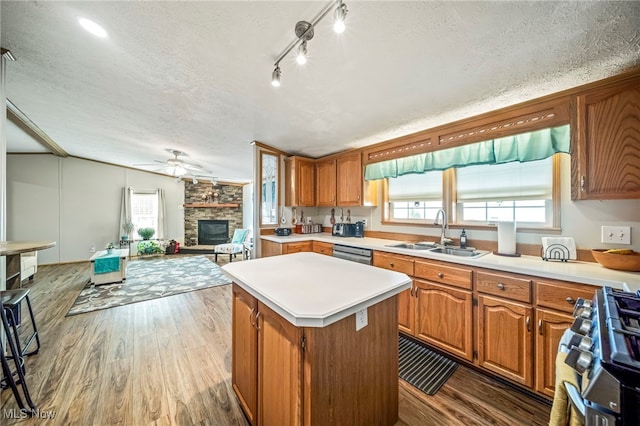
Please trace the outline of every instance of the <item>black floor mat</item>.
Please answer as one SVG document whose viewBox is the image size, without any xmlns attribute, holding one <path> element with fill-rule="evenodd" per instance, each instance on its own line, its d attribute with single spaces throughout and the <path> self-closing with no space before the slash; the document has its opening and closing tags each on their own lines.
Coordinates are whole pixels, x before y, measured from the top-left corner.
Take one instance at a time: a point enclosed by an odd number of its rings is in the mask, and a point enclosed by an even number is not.
<svg viewBox="0 0 640 426">
<path fill-rule="evenodd" d="M 428 395 L 434 395 L 458 367 L 457 363 L 441 355 L 434 352 L 422 345 L 400 335 L 399 342 L 399 377 Z"/>
</svg>

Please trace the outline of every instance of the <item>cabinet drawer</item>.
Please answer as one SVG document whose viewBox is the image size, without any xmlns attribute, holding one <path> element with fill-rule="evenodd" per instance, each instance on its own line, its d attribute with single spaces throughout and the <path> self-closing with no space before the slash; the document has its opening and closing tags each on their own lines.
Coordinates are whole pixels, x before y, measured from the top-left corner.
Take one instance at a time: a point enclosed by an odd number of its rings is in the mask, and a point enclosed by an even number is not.
<svg viewBox="0 0 640 426">
<path fill-rule="evenodd" d="M 308 252 L 312 251 L 312 241 L 305 241 L 307 242 L 287 243 L 283 245 L 283 254 L 289 254 L 301 252 Z"/>
<path fill-rule="evenodd" d="M 406 256 L 387 253 L 378 251 L 374 251 L 373 258 L 373 266 L 379 267 L 403 273 L 412 276 L 414 275 L 414 259 Z"/>
<path fill-rule="evenodd" d="M 476 285 L 479 293 L 483 293 L 490 294 L 515 300 L 528 303 L 531 303 L 531 287 L 532 283 L 529 279 L 483 272 L 478 272 Z"/>
<path fill-rule="evenodd" d="M 429 262 L 420 260 L 415 262 L 415 276 L 421 278 L 436 282 L 446 283 L 458 287 L 468 289 L 472 289 L 472 270 L 461 267 L 446 266 L 436 262 Z"/>
<path fill-rule="evenodd" d="M 536 293 L 535 291 L 537 305 L 555 309 L 563 312 L 572 313 L 574 305 L 578 298 L 588 299 L 591 300 L 597 287 L 563 282 L 543 281 L 536 281 Z"/>
<path fill-rule="evenodd" d="M 313 251 L 317 253 L 326 255 L 331 256 L 333 255 L 333 244 L 324 242 L 317 241 L 313 241 L 312 245 L 313 249 Z"/>
</svg>

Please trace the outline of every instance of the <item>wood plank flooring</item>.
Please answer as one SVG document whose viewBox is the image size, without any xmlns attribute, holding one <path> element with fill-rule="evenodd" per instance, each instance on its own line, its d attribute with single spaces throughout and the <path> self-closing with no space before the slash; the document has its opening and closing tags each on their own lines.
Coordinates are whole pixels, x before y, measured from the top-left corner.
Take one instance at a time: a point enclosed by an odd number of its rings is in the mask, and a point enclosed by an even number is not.
<svg viewBox="0 0 640 426">
<path fill-rule="evenodd" d="M 41 353 L 27 358 L 27 380 L 32 396 L 42 415 L 55 416 L 46 420 L 41 418 L 17 419 L 17 405 L 9 388 L 0 393 L 0 424 L 34 425 L 44 423 L 54 425 L 247 425 L 231 386 L 231 286 L 221 286 L 95 312 L 64 317 L 89 277 L 89 264 L 41 266 L 33 282 L 28 284 L 42 343 Z M 400 391 L 400 425 L 548 425 L 549 406 L 473 370 L 461 365 L 439 392 L 435 396 L 417 395 L 402 385 Z"/>
</svg>

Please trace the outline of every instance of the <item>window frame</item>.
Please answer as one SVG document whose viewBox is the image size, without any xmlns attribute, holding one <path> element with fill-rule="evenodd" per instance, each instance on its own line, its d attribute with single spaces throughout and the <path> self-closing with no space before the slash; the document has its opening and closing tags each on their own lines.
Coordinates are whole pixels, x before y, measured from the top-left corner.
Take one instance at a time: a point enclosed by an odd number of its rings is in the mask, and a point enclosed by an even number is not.
<svg viewBox="0 0 640 426">
<path fill-rule="evenodd" d="M 274 228 L 278 226 L 279 220 L 279 210 L 281 193 L 280 188 L 280 156 L 278 153 L 261 149 L 259 152 L 259 171 L 260 179 L 258 187 L 258 204 L 259 208 L 258 212 L 259 220 L 259 228 Z M 275 172 L 274 176 L 275 182 L 275 223 L 265 223 L 263 219 L 263 199 L 262 194 L 263 170 L 264 156 L 271 156 L 275 158 Z"/>
<path fill-rule="evenodd" d="M 447 214 L 448 220 L 448 226 L 454 228 L 477 229 L 495 229 L 495 224 L 490 223 L 462 222 L 457 221 L 460 216 L 459 205 L 457 201 L 456 181 L 455 168 L 451 168 L 443 171 L 442 186 L 442 196 L 443 208 Z M 543 226 L 536 226 L 528 224 L 517 229 L 521 231 L 546 232 L 554 232 L 561 229 L 560 219 L 561 215 L 561 153 L 557 153 L 552 156 L 552 195 L 550 211 L 551 218 L 551 224 Z M 389 200 L 388 178 L 382 180 L 382 202 L 383 210 L 381 224 L 386 225 L 425 226 L 431 227 L 436 226 L 428 220 L 410 220 L 412 219 L 399 220 L 392 218 L 391 211 L 391 204 Z"/>
<path fill-rule="evenodd" d="M 140 227 L 137 226 L 134 217 L 134 199 L 136 195 L 152 195 L 156 197 L 155 224 L 152 226 L 155 231 L 156 237 L 158 234 L 160 223 L 158 192 L 158 190 L 154 189 L 142 189 L 130 188 L 130 213 L 131 221 L 134 225 L 134 229 L 132 230 L 132 234 L 136 235 Z"/>
</svg>

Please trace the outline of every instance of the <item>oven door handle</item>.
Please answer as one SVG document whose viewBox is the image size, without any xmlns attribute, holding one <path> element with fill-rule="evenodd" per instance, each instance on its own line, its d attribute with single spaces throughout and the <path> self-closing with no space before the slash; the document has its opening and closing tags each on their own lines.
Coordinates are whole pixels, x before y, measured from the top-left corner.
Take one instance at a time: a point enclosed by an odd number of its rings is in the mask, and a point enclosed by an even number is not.
<svg viewBox="0 0 640 426">
<path fill-rule="evenodd" d="M 584 420 L 586 413 L 586 408 L 584 402 L 580 393 L 576 387 L 570 383 L 566 382 L 562 382 L 565 388 L 568 396 L 569 402 L 573 407 L 575 407 Z"/>
</svg>

